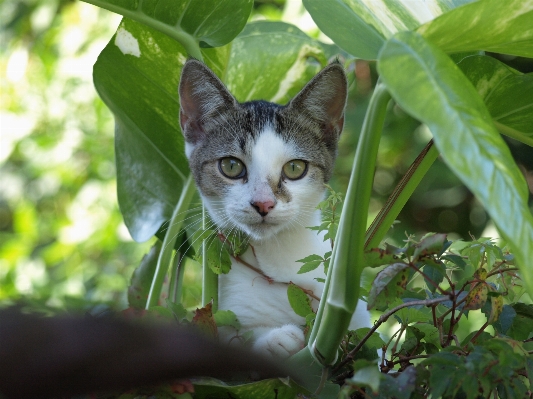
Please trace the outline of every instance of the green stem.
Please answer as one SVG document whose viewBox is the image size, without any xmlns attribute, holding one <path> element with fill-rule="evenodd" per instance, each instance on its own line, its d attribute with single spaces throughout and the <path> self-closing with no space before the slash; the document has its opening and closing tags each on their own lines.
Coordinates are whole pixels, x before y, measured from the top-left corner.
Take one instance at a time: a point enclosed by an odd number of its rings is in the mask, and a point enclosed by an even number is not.
<svg viewBox="0 0 533 399">
<path fill-rule="evenodd" d="M 173 264 L 171 270 L 171 277 L 169 287 L 169 298 L 171 302 L 177 303 L 181 303 L 183 281 L 185 269 L 185 262 L 183 254 L 179 251 L 177 251 L 174 257 Z"/>
<path fill-rule="evenodd" d="M 204 239 L 202 245 L 202 306 L 206 306 L 209 302 L 213 301 L 212 307 L 212 311 L 215 312 L 218 308 L 218 275 L 213 272 L 209 267 L 207 263 L 207 240 Z M 203 230 L 205 231 L 206 228 L 205 223 L 207 216 L 205 212 L 205 207 L 204 205 L 202 216 Z"/>
<path fill-rule="evenodd" d="M 158 305 L 159 299 L 164 281 L 171 261 L 175 243 L 181 229 L 186 213 L 195 191 L 194 182 L 190 174 L 185 183 L 178 202 L 175 208 L 165 235 L 161 252 L 160 252 L 156 268 L 148 296 L 146 305 L 146 309 Z"/>
<path fill-rule="evenodd" d="M 374 171 L 381 134 L 388 103 L 391 97 L 383 84 L 378 84 L 374 91 L 366 114 L 357 148 L 345 201 L 340 220 L 334 252 L 335 255 L 328 272 L 329 284 L 326 297 L 323 295 L 320 305 L 323 309 L 319 323 L 315 323 L 313 330 L 317 329 L 316 336 L 313 331 L 311 336 L 317 337 L 310 344 L 311 353 L 322 365 L 327 366 L 336 360 L 339 344 L 345 334 L 358 301 L 360 278 L 363 267 L 364 258 L 363 251 L 367 216 L 373 182 Z"/>
<path fill-rule="evenodd" d="M 203 56 L 200 49 L 199 43 L 193 36 L 186 32 L 178 26 L 169 25 L 161 21 L 155 19 L 143 13 L 140 9 L 140 4 L 136 10 L 127 9 L 110 3 L 109 0 L 82 0 L 88 3 L 108 10 L 151 27 L 167 35 L 182 44 L 189 55 L 203 62 Z"/>
<path fill-rule="evenodd" d="M 438 152 L 431 139 L 422 151 L 411 165 L 390 196 L 368 229 L 365 238 L 365 250 L 377 247 L 383 239 L 401 210 L 431 166 L 438 156 Z"/>
<path fill-rule="evenodd" d="M 518 131 L 496 121 L 493 121 L 498 130 L 503 134 L 513 139 L 523 143 L 531 147 L 533 147 L 533 137 L 529 137 Z"/>
</svg>

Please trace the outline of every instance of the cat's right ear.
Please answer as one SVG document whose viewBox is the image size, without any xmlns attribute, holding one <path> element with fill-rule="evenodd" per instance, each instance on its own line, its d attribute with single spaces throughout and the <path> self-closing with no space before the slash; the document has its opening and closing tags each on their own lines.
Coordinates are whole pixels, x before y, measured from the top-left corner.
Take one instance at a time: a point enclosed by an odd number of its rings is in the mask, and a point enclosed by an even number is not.
<svg viewBox="0 0 533 399">
<path fill-rule="evenodd" d="M 213 121 L 219 116 L 232 107 L 236 107 L 238 103 L 220 80 L 209 68 L 199 61 L 194 59 L 189 59 L 185 64 L 183 68 L 179 85 L 180 109 L 180 126 L 188 144 L 195 145 L 206 137 L 206 124 Z"/>
</svg>

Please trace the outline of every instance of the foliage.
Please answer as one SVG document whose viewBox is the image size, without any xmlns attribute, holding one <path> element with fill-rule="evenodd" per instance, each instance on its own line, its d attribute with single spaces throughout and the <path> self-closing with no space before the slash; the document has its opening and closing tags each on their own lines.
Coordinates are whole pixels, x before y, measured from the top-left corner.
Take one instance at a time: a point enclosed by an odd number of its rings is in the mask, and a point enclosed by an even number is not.
<svg viewBox="0 0 533 399">
<path fill-rule="evenodd" d="M 381 79 L 368 104 L 349 183 L 344 208 L 339 217 L 336 195 L 321 205 L 333 214 L 318 230 L 326 230 L 334 249 L 324 258 L 311 255 L 302 260 L 302 273 L 323 265 L 327 271 L 326 286 L 318 313 L 309 314 L 305 292 L 293 285 L 288 288 L 299 313 L 307 313 L 309 346 L 290 360 L 311 377 L 303 383 L 309 391 L 320 384 L 315 374 L 332 372 L 337 382 L 345 382 L 341 396 L 357 395 L 363 388 L 379 397 L 475 397 L 497 392 L 500 397 L 524 397 L 531 384 L 532 365 L 529 357 L 532 321 L 531 305 L 522 302 L 526 288 L 532 293 L 532 274 L 527 272 L 533 252 L 533 218 L 527 204 L 527 185 L 499 132 L 532 146 L 532 77 L 507 66 L 485 51 L 533 58 L 533 38 L 530 26 L 533 4 L 530 0 L 435 1 L 435 8 L 413 10 L 400 1 L 304 0 L 305 6 L 321 30 L 330 36 L 337 45 L 325 45 L 288 23 L 265 21 L 246 23 L 252 8 L 251 1 L 208 0 L 188 2 L 186 7 L 172 7 L 169 1 L 92 0 L 88 2 L 125 15 L 113 38 L 102 51 L 94 68 L 94 83 L 100 95 L 115 117 L 115 149 L 119 206 L 130 236 L 142 242 L 156 235 L 164 239 L 159 255 L 146 258 L 133 280 L 130 305 L 168 317 L 203 325 L 209 334 L 226 321 L 239 329 L 231 315 L 216 316 L 216 302 L 210 305 L 209 298 L 216 297 L 216 273 L 227 272 L 229 256 L 238 256 L 241 239 L 213 232 L 201 249 L 197 244 L 207 237 L 190 229 L 184 221 L 194 212 L 194 192 L 183 151 L 183 141 L 178 122 L 179 101 L 177 91 L 181 67 L 189 55 L 205 61 L 241 101 L 261 98 L 284 103 L 333 57 L 339 57 L 351 69 L 354 58 L 374 60 Z M 445 235 L 428 235 L 418 242 L 410 236 L 405 245 L 366 252 L 364 231 L 370 206 L 373 177 L 382 129 L 410 134 L 420 121 L 432 135 L 435 147 L 426 153 L 424 168 L 414 168 L 397 190 L 404 194 L 394 198 L 370 232 L 377 247 L 391 226 L 382 220 L 394 220 L 440 152 L 442 159 L 489 213 L 515 257 L 485 239 L 451 246 Z M 48 248 L 46 268 L 63 270 L 68 258 L 79 259 L 78 251 L 108 251 L 99 260 L 112 258 L 106 247 L 119 223 L 116 214 L 106 230 L 94 232 L 95 242 L 87 248 L 65 245 L 42 227 L 34 228 L 41 207 L 18 206 L 12 230 L 32 238 L 22 249 L 16 236 L 0 248 L 8 263 L 4 298 L 15 292 L 16 278 L 24 272 L 17 259 L 32 259 L 34 249 Z M 383 312 L 378 325 L 393 315 L 400 326 L 386 344 L 380 371 L 367 360 L 381 343 L 374 330 L 345 333 L 359 296 L 358 288 L 364 265 L 379 271 L 367 297 L 369 305 Z M 193 253 L 204 262 L 203 315 L 190 315 L 181 303 L 184 269 Z M 170 287 L 175 293 L 163 308 L 160 301 L 174 249 L 178 249 L 170 274 Z M 293 385 L 268 381 L 257 386 L 294 396 Z M 33 153 L 20 144 L 7 170 L 16 175 L 17 158 L 31 158 Z M 470 334 L 464 320 L 482 312 L 483 326 Z M 91 177 L 102 180 L 97 169 L 78 182 L 72 177 L 72 193 L 78 193 Z M 240 386 L 228 388 L 216 381 L 207 391 L 239 395 Z M 46 148 L 49 123 L 44 125 L 38 147 Z M 96 130 L 106 130 L 104 117 L 97 117 Z M 392 96 L 398 118 L 391 117 L 389 101 Z M 98 271 L 93 261 L 88 268 L 96 280 Z M 55 297 L 46 291 L 37 295 L 47 301 Z M 400 130 L 386 125 L 402 120 Z M 329 384 L 321 396 L 334 395 Z M 517 281 L 518 271 L 525 281 L 522 289 Z M 88 108 L 103 109 L 97 101 Z M 335 363 L 340 347 L 342 358 Z M 123 265 L 132 265 L 129 256 Z"/>
</svg>

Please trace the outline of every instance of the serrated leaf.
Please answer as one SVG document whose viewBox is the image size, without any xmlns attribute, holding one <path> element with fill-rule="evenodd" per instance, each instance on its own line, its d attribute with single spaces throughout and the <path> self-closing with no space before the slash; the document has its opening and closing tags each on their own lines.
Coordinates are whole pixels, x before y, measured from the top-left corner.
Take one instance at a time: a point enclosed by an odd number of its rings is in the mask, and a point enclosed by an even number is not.
<svg viewBox="0 0 533 399">
<path fill-rule="evenodd" d="M 513 321 L 512 325 L 507 333 L 511 338 L 518 340 L 524 340 L 529 338 L 533 336 L 533 305 L 521 303 L 517 303 L 512 305 L 517 314 Z"/>
<path fill-rule="evenodd" d="M 225 326 L 229 326 L 233 327 L 238 330 L 241 328 L 240 322 L 239 322 L 235 313 L 230 310 L 217 310 L 213 316 L 216 323 L 217 327 Z"/>
<path fill-rule="evenodd" d="M 430 314 L 414 307 L 404 307 L 394 314 L 394 317 L 398 319 L 400 323 L 405 325 L 415 323 L 424 322 L 428 322 L 431 318 Z M 397 299 L 398 304 L 404 303 L 401 300 Z M 393 305 L 396 306 L 396 303 Z"/>
<path fill-rule="evenodd" d="M 395 263 L 387 267 L 378 273 L 372 285 L 368 299 L 368 309 L 376 308 L 379 309 L 386 306 L 399 297 L 405 289 L 408 279 L 408 265 L 404 263 Z"/>
<path fill-rule="evenodd" d="M 512 244 L 519 268 L 525 268 L 533 251 L 533 217 L 527 205 L 528 190 L 523 176 L 516 165 L 507 146 L 491 122 L 490 116 L 483 102 L 472 85 L 453 62 L 439 49 L 414 32 L 401 32 L 386 42 L 380 54 L 378 69 L 384 82 L 394 98 L 404 110 L 427 125 L 432 133 L 434 141 L 443 159 L 451 169 L 477 197 L 491 216 L 504 239 Z M 529 289 L 533 290 L 533 274 L 523 269 L 522 277 L 526 282 Z M 401 70 L 409 74 L 410 80 L 401 79 Z"/>
<path fill-rule="evenodd" d="M 428 255 L 439 254 L 442 252 L 444 245 L 446 241 L 446 234 L 431 234 L 422 239 L 419 243 L 415 245 L 415 250 L 413 256 L 414 259 L 418 259 L 419 257 L 423 257 Z"/>
<path fill-rule="evenodd" d="M 205 254 L 208 267 L 216 274 L 227 274 L 231 269 L 231 260 L 229 252 L 228 247 L 221 242 L 218 236 L 215 236 L 209 240 L 206 240 L 204 243 L 207 247 Z"/>
<path fill-rule="evenodd" d="M 353 383 L 362 386 L 370 387 L 373 392 L 377 393 L 379 389 L 381 378 L 381 373 L 376 365 L 371 365 L 366 367 L 354 370 L 354 375 L 349 379 Z"/>
<path fill-rule="evenodd" d="M 517 314 L 513 307 L 509 305 L 503 305 L 502 312 L 498 320 L 494 322 L 493 326 L 496 331 L 502 334 L 506 334 L 507 336 L 508 331 L 512 325 L 515 318 Z"/>
<path fill-rule="evenodd" d="M 311 255 L 299 260 L 296 261 L 299 262 L 304 263 L 297 273 L 298 274 L 302 274 L 316 269 L 322 262 L 323 264 L 323 259 L 321 256 L 317 255 Z"/>
<path fill-rule="evenodd" d="M 465 303 L 463 309 L 466 310 L 477 310 L 482 308 L 486 302 L 488 297 L 488 286 L 485 282 L 480 282 L 475 285 L 469 292 L 466 297 Z"/>
<path fill-rule="evenodd" d="M 462 269 L 466 267 L 466 263 L 462 257 L 458 255 L 452 254 L 446 254 L 448 255 L 443 255 L 440 259 L 442 260 L 446 260 L 454 264 L 460 268 L 462 268 Z"/>
<path fill-rule="evenodd" d="M 287 294 L 289 303 L 296 314 L 302 317 L 305 317 L 309 314 L 314 312 L 311 306 L 311 302 L 309 296 L 304 292 L 302 288 L 292 283 L 288 284 Z"/>
<path fill-rule="evenodd" d="M 439 349 L 441 345 L 440 340 L 439 333 L 438 329 L 434 326 L 430 324 L 424 323 L 418 323 L 420 324 L 416 324 L 416 328 L 423 332 L 424 334 L 424 340 L 427 344 L 428 343 L 435 345 Z"/>
<path fill-rule="evenodd" d="M 180 322 L 188 317 L 189 313 L 185 308 L 182 303 L 170 302 L 172 301 L 167 300 L 167 308 L 172 311 L 173 314 L 176 319 Z"/>
<path fill-rule="evenodd" d="M 390 264 L 397 262 L 397 258 L 394 254 L 389 252 L 389 251 L 378 248 L 375 248 L 365 252 L 365 267 L 378 267 L 383 265 Z"/>
<path fill-rule="evenodd" d="M 199 329 L 202 333 L 211 338 L 215 338 L 218 336 L 217 325 L 213 316 L 212 309 L 212 302 L 205 305 L 205 307 L 196 309 L 194 316 L 192 320 L 192 325 Z"/>
<path fill-rule="evenodd" d="M 385 344 L 385 343 L 378 333 L 374 332 L 370 336 L 365 343 L 365 347 L 366 346 L 373 349 L 377 349 L 382 348 Z M 365 327 L 361 328 L 358 328 L 358 329 L 354 331 L 356 337 L 358 341 L 356 342 L 358 343 L 367 335 L 371 328 Z"/>
<path fill-rule="evenodd" d="M 503 310 L 503 296 L 500 295 L 491 297 L 491 309 L 490 314 L 488 318 L 488 324 L 492 324 L 498 321 Z"/>
</svg>

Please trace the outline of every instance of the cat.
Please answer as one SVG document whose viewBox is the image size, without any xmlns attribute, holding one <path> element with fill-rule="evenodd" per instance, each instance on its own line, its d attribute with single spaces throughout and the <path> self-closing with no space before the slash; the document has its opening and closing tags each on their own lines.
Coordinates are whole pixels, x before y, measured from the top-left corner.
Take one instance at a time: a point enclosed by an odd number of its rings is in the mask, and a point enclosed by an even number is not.
<svg viewBox="0 0 533 399">
<path fill-rule="evenodd" d="M 233 310 L 242 326 L 240 333 L 253 330 L 253 350 L 280 358 L 287 358 L 302 349 L 305 344 L 303 329 L 306 320 L 294 312 L 288 302 L 287 288 L 289 281 L 309 291 L 316 299 L 321 297 L 324 285 L 315 278 L 325 278 L 321 268 L 302 274 L 296 274 L 303 264 L 296 261 L 312 254 L 323 255 L 332 248 L 328 239 L 307 227 L 321 225 L 321 212 L 315 208 L 325 195 L 325 186 L 332 174 L 337 151 L 338 141 L 344 122 L 344 110 L 347 97 L 347 81 L 343 67 L 338 63 L 331 63 L 318 73 L 287 105 L 283 106 L 261 100 L 239 103 L 214 73 L 201 62 L 190 58 L 184 65 L 179 86 L 180 106 L 180 124 L 185 140 L 185 150 L 193 176 L 207 211 L 218 227 L 227 231 L 238 229 L 249 236 L 250 246 L 238 259 L 233 258 L 230 273 L 219 275 L 219 309 Z M 360 300 L 351 323 L 351 328 L 370 327 L 370 318 L 364 303 Z M 319 301 L 312 299 L 312 306 L 316 310 Z M 226 333 L 225 339 L 230 340 L 235 334 Z"/>
</svg>

